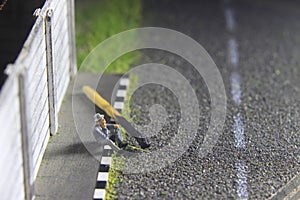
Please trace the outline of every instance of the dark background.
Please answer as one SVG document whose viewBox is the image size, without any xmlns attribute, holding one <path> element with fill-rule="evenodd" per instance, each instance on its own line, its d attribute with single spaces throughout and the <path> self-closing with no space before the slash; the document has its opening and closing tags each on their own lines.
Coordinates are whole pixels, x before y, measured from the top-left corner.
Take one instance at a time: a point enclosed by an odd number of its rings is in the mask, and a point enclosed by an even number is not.
<svg viewBox="0 0 300 200">
<path fill-rule="evenodd" d="M 36 8 L 40 8 L 46 0 L 21 0 L 23 1 L 15 0 L 7 0 L 6 4 L 5 1 L 1 0 L 0 4 L 5 3 L 5 4 L 0 12 L 0 45 L 0 87 L 1 89 L 7 77 L 4 71 L 7 65 L 14 62 L 18 55 L 29 33 L 34 22 L 35 18 L 33 14 Z"/>
</svg>

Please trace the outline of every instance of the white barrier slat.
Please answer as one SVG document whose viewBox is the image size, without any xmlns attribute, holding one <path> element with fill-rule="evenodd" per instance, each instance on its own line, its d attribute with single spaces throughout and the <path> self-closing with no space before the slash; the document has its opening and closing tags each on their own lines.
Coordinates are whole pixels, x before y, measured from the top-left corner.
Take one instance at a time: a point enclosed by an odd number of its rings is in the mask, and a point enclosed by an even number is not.
<svg viewBox="0 0 300 200">
<path fill-rule="evenodd" d="M 9 105 L 7 104 L 15 100 L 18 101 L 17 97 L 18 93 L 18 89 L 17 82 L 16 80 L 15 81 L 11 81 L 9 83 L 11 84 L 7 85 L 10 87 L 5 88 L 8 90 L 2 91 L 2 95 L 2 96 L 0 104 L 0 119 L 1 121 L 5 119 L 4 117 L 2 120 L 1 115 L 3 115 L 5 117 L 6 114 L 9 113 L 10 107 L 6 105 Z M 3 94 L 4 91 L 6 94 L 7 95 Z"/>
<path fill-rule="evenodd" d="M 59 75 L 59 70 L 61 69 L 62 63 L 62 59 L 64 59 L 65 55 L 69 55 L 69 49 L 65 48 L 68 46 L 68 36 L 67 34 L 63 34 L 63 37 L 59 39 L 59 42 L 55 46 L 54 51 L 55 51 L 54 55 L 54 59 L 53 61 L 55 65 L 54 64 L 55 69 Z"/>
<path fill-rule="evenodd" d="M 50 7 L 54 9 L 56 12 L 58 9 L 60 4 L 58 3 L 63 1 L 64 0 L 58 1 L 60 0 L 52 0 L 51 2 L 51 6 Z"/>
<path fill-rule="evenodd" d="M 56 84 L 57 82 L 59 88 L 59 85 L 61 85 L 61 82 L 66 82 L 61 80 L 66 80 L 69 78 L 64 76 L 67 75 L 68 75 L 69 67 L 69 59 L 68 61 L 67 56 L 65 53 L 66 57 L 65 55 L 64 58 L 63 58 L 59 67 L 58 72 L 59 76 L 57 76 Z"/>
<path fill-rule="evenodd" d="M 54 38 L 53 37 L 53 42 L 56 48 L 58 48 L 64 40 L 64 38 L 67 34 L 68 37 L 67 30 L 68 32 L 67 22 L 61 22 L 57 28 L 54 32 L 53 36 Z"/>
<path fill-rule="evenodd" d="M 66 3 L 63 4 L 65 5 L 62 5 L 60 10 L 56 11 L 58 10 L 55 11 L 55 15 L 53 15 L 53 21 L 52 19 L 53 27 L 53 38 L 54 44 L 56 44 L 56 40 L 63 34 L 61 34 L 62 28 L 64 28 L 63 24 L 65 23 L 63 22 L 68 20 L 60 20 L 63 19 L 67 19 L 67 10 Z"/>
<path fill-rule="evenodd" d="M 48 141 L 49 133 L 49 121 L 45 121 L 45 123 L 42 130 L 39 139 L 38 137 L 37 145 L 33 150 L 33 168 L 35 172 L 35 169 L 39 167 L 37 164 L 38 164 L 38 162 L 42 157 L 46 146 L 45 142 Z"/>
<path fill-rule="evenodd" d="M 53 40 L 55 47 L 59 47 L 64 40 L 64 37 L 69 35 L 66 33 L 68 32 L 68 28 L 67 24 L 68 25 L 67 21 L 63 21 L 62 23 L 61 21 L 57 27 L 58 28 L 54 30 L 54 34 L 53 35 L 54 39 Z"/>
<path fill-rule="evenodd" d="M 7 177 L 7 182 L 4 183 L 2 189 L 0 189 L 1 195 L 1 199 L 19 199 L 22 200 L 25 198 L 22 195 L 20 199 L 20 195 L 21 194 L 23 194 L 24 195 L 23 180 L 19 179 L 21 178 L 23 179 L 22 167 L 21 163 L 20 165 L 12 165 L 14 166 L 10 167 L 14 169 L 14 171 L 11 171 L 7 174 L 11 175 Z M 19 196 L 18 198 L 15 197 L 18 196 Z"/>
<path fill-rule="evenodd" d="M 31 66 L 33 61 L 35 60 L 35 56 L 41 51 L 44 51 L 45 49 L 45 45 L 44 30 L 45 28 L 44 23 L 40 23 L 37 31 L 36 32 L 32 32 L 30 33 L 35 35 L 34 36 L 30 46 L 30 50 L 28 49 L 27 51 L 21 52 L 20 57 L 22 57 L 22 54 L 28 53 L 24 58 L 24 60 L 22 60 L 22 64 L 23 64 L 27 66 Z M 32 73 L 32 71 L 28 71 L 31 73 Z M 33 67 L 32 70 L 34 70 Z"/>
<path fill-rule="evenodd" d="M 10 163 L 14 163 L 16 158 L 17 153 L 21 153 L 20 145 L 16 145 L 19 144 L 14 140 L 18 139 L 18 133 L 20 133 L 16 130 L 12 130 L 10 135 L 4 139 L 7 139 L 1 144 L 3 149 L 3 147 L 5 147 L 0 159 L 1 161 L 1 163 L 6 163 L 5 165 L 1 165 L 0 167 L 1 171 L 1 177 L 6 176 L 10 170 Z M 5 170 L 6 168 L 7 170 L 7 171 Z M 2 177 L 1 180 L 2 182 Z"/>
<path fill-rule="evenodd" d="M 58 1 L 54 2 L 55 6 L 53 6 L 55 14 L 53 17 L 53 24 L 54 26 L 52 27 L 56 28 L 57 23 L 62 20 L 59 19 L 63 19 L 60 17 L 63 17 L 62 12 L 65 8 L 64 9 L 66 2 L 66 0 L 60 0 L 62 1 Z"/>
<path fill-rule="evenodd" d="M 67 59 L 68 61 L 69 56 L 68 39 L 68 35 L 65 34 L 65 38 L 64 36 L 63 41 L 61 44 L 61 45 L 57 50 L 57 55 L 54 57 L 58 58 L 56 60 L 57 63 L 56 64 L 57 72 L 60 73 L 60 72 L 64 67 L 68 67 L 69 69 L 69 66 L 65 66 L 61 63 L 63 62 Z"/>
<path fill-rule="evenodd" d="M 19 110 L 18 107 L 11 107 L 13 108 L 9 111 L 12 112 L 7 114 L 5 120 L 1 123 L 0 124 L 1 130 L 0 139 L 5 142 L 5 138 L 9 135 L 12 130 L 14 130 L 14 126 L 15 127 L 20 125 L 16 124 L 20 122 L 15 119 L 18 117 Z M 9 105 L 15 106 L 19 106 L 18 102 L 13 102 L 15 103 Z"/>
<path fill-rule="evenodd" d="M 44 126 L 46 122 L 47 122 L 49 126 L 49 113 L 47 107 L 47 105 L 45 105 L 43 109 L 42 111 L 41 109 L 41 114 L 39 119 L 36 121 L 37 123 L 33 130 L 33 135 L 31 139 L 32 141 L 32 145 L 34 149 L 37 145 L 37 141 L 41 134 L 45 133 L 43 132 L 42 131 Z M 45 103 L 47 102 L 46 100 Z"/>
<path fill-rule="evenodd" d="M 40 79 L 41 74 L 46 72 L 46 53 L 45 51 L 38 53 L 40 54 L 39 58 L 40 56 L 39 62 L 32 64 L 30 68 L 35 68 L 35 70 L 31 70 L 34 72 L 32 73 L 28 73 L 29 87 L 33 87 L 36 86 L 37 80 L 34 79 Z M 36 66 L 33 65 L 36 64 Z"/>
<path fill-rule="evenodd" d="M 45 132 L 42 132 L 45 121 L 48 121 L 48 127 L 49 125 L 49 117 L 48 102 L 46 98 L 42 107 L 41 105 L 40 115 L 35 118 L 37 118 L 36 120 L 34 125 L 33 123 L 32 131 L 33 129 L 32 142 L 33 148 L 34 150 L 37 145 L 37 142 L 38 138 Z"/>
<path fill-rule="evenodd" d="M 17 193 L 22 194 L 23 192 L 23 180 L 22 161 L 20 131 L 20 126 L 18 125 L 19 121 L 14 120 L 14 122 L 11 127 L 9 134 L 5 134 L 6 137 L 5 140 L 1 141 L 1 148 L 4 150 L 8 150 L 9 152 L 2 151 L 2 156 L 0 159 L 0 163 L 5 163 L 5 165 L 0 165 L 0 169 L 1 183 L 0 192 L 2 197 L 11 197 L 12 195 Z"/>
<path fill-rule="evenodd" d="M 35 78 L 37 75 L 39 69 L 42 68 L 46 67 L 46 50 L 45 41 L 40 41 L 42 42 L 38 45 L 40 46 L 35 46 L 35 47 L 37 50 L 33 58 L 27 62 L 24 63 L 25 65 L 29 67 L 28 70 L 28 79 L 31 80 Z"/>
<path fill-rule="evenodd" d="M 46 109 L 48 113 L 49 110 L 47 94 L 47 89 L 46 85 L 42 86 L 44 87 L 43 92 L 42 92 L 40 97 L 37 97 L 39 101 L 37 101 L 37 103 L 35 107 L 32 107 L 33 111 L 32 115 L 31 116 L 31 121 L 33 130 L 32 128 L 33 132 L 35 129 L 34 127 L 38 125 L 39 118 L 41 117 L 42 112 Z"/>
<path fill-rule="evenodd" d="M 47 72 L 45 67 L 44 67 L 40 69 L 39 75 L 36 79 L 30 80 L 29 80 L 31 83 L 28 90 L 30 91 L 30 96 L 29 94 L 28 99 L 31 101 L 29 102 L 35 101 L 39 101 L 35 99 L 40 96 L 40 94 L 44 89 L 44 87 L 47 83 Z"/>
<path fill-rule="evenodd" d="M 69 81 L 69 68 L 67 68 L 63 74 L 62 78 L 59 85 L 58 86 L 58 91 L 57 106 L 58 110 L 60 108 L 62 101 L 64 97 L 64 95 L 67 89 Z"/>
</svg>

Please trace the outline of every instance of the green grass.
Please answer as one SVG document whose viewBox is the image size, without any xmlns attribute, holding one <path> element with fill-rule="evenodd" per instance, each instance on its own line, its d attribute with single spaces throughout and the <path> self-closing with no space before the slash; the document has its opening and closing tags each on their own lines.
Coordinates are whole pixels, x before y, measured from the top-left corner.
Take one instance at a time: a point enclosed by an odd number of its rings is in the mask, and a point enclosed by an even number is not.
<svg viewBox="0 0 300 200">
<path fill-rule="evenodd" d="M 87 55 L 99 44 L 103 41 L 112 36 L 123 31 L 134 28 L 138 28 L 140 26 L 141 18 L 141 4 L 140 0 L 89 0 L 85 1 L 81 1 L 76 4 L 75 16 L 76 30 L 76 38 L 77 60 L 78 67 L 80 67 Z M 140 56 L 138 52 L 132 52 L 134 53 L 129 53 L 122 56 L 116 60 L 107 68 L 106 73 L 123 73 L 127 72 L 131 65 L 137 61 Z M 94 72 L 95 73 L 99 72 L 95 64 L 93 67 L 88 67 L 86 71 Z M 111 52 L 105 52 L 108 54 Z"/>
<path fill-rule="evenodd" d="M 116 155 L 116 153 L 115 152 L 112 156 L 112 160 L 109 171 L 109 175 L 108 182 L 106 188 L 105 200 L 113 200 L 118 198 L 117 195 L 116 185 L 118 184 L 120 180 L 119 179 L 120 171 L 121 171 L 124 164 L 124 158 Z"/>
<path fill-rule="evenodd" d="M 122 116 L 128 120 L 128 121 L 132 121 L 131 118 L 130 114 L 135 111 L 130 109 L 130 104 L 131 106 L 130 100 L 131 102 L 131 96 L 130 98 L 129 94 L 133 94 L 134 90 L 138 83 L 138 75 L 136 74 L 130 74 L 130 83 L 127 89 L 127 94 L 124 100 L 124 107 L 122 111 Z"/>
</svg>

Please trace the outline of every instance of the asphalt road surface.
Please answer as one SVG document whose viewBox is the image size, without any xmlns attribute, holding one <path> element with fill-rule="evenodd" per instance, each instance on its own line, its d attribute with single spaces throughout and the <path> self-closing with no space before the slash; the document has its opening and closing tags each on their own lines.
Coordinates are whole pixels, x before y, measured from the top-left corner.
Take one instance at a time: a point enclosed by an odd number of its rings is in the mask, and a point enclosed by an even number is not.
<svg viewBox="0 0 300 200">
<path fill-rule="evenodd" d="M 267 199 L 272 197 L 300 171 L 300 78 L 300 2 L 294 1 L 261 1 L 255 0 L 233 1 L 168 1 L 143 1 L 143 25 L 168 28 L 181 32 L 191 37 L 202 45 L 210 55 L 216 64 L 223 78 L 227 98 L 226 119 L 223 130 L 211 152 L 203 157 L 199 156 L 199 150 L 202 144 L 210 122 L 211 101 L 208 89 L 203 79 L 187 61 L 177 55 L 160 50 L 143 50 L 143 63 L 162 63 L 175 69 L 187 79 L 198 97 L 200 114 L 196 137 L 190 139 L 190 144 L 186 151 L 175 160 L 159 170 L 136 174 L 122 172 L 118 186 L 118 193 L 119 199 Z M 158 104 L 165 108 L 167 115 L 166 120 L 161 130 L 151 136 L 152 145 L 149 152 L 158 151 L 169 144 L 172 138 L 181 133 L 177 133 L 181 117 L 179 100 L 169 88 L 153 83 L 141 87 L 134 92 L 131 103 L 132 117 L 137 124 L 146 125 L 151 122 L 150 111 L 151 106 Z M 161 72 L 156 79 L 164 79 L 169 74 Z M 139 80 L 150 75 L 140 71 Z M 180 92 L 185 95 L 185 89 Z"/>
</svg>

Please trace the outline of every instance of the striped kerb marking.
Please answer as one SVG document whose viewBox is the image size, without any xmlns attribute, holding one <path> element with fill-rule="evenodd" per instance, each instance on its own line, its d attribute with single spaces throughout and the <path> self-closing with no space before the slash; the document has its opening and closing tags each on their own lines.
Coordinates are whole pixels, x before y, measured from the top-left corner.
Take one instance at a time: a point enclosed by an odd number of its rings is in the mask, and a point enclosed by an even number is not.
<svg viewBox="0 0 300 200">
<path fill-rule="evenodd" d="M 96 184 L 94 194 L 94 200 L 105 199 L 105 193 L 106 193 L 105 189 L 108 181 L 110 164 L 111 164 L 111 157 L 109 156 L 103 156 L 106 155 L 110 155 L 114 152 L 113 151 L 110 146 L 106 145 L 104 147 L 103 154 L 101 159 L 99 168 L 97 176 Z"/>
<path fill-rule="evenodd" d="M 117 109 L 122 109 L 124 105 L 124 103 L 122 102 L 115 102 L 114 104 L 114 108 Z"/>
<path fill-rule="evenodd" d="M 129 78 L 127 77 L 123 77 L 125 78 L 121 78 L 120 83 L 121 86 L 128 86 L 129 84 Z"/>
<path fill-rule="evenodd" d="M 125 97 L 126 95 L 126 90 L 118 90 L 116 96 L 119 97 Z"/>
<path fill-rule="evenodd" d="M 96 200 L 104 200 L 105 198 L 106 191 L 105 189 L 108 183 L 109 174 L 109 170 L 111 163 L 111 159 L 112 161 L 111 155 L 113 154 L 113 150 L 112 149 L 109 145 L 105 145 L 103 151 L 97 176 L 96 184 L 93 199 Z M 116 93 L 116 98 L 114 103 L 113 106 L 118 112 L 122 113 L 122 110 L 124 106 L 124 100 L 126 95 L 127 87 L 129 84 L 129 78 L 127 77 L 122 77 L 119 82 L 119 86 L 118 89 Z"/>
</svg>

